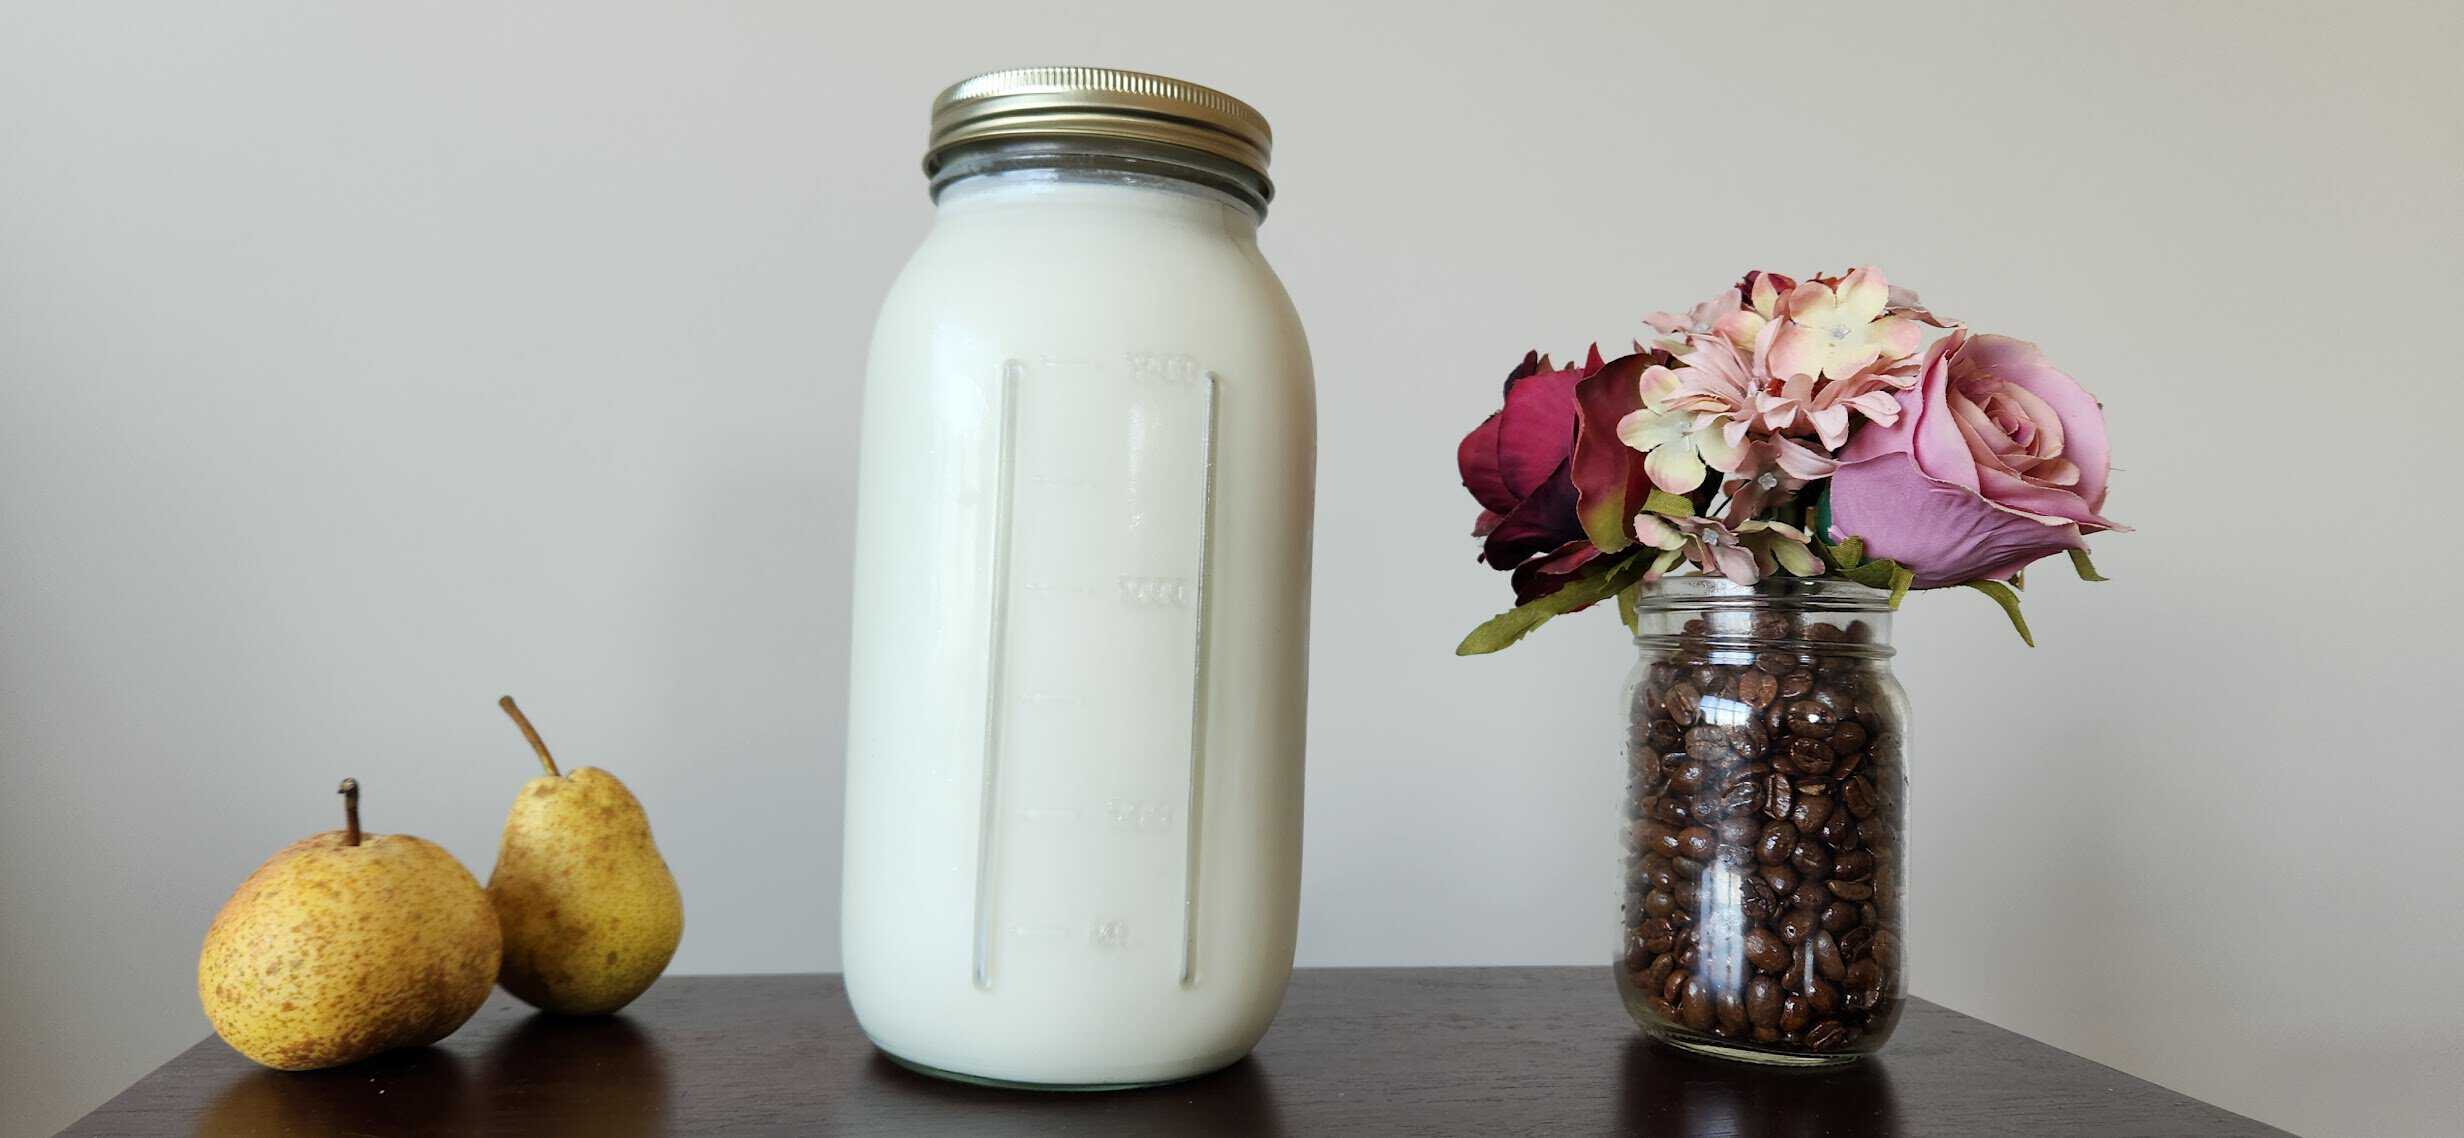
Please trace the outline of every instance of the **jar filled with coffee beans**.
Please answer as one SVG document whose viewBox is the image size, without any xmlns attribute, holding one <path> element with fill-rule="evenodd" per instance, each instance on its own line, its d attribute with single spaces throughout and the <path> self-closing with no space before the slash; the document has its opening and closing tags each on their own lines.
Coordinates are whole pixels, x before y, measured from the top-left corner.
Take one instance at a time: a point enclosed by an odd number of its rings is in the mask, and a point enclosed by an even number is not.
<svg viewBox="0 0 2464 1138">
<path fill-rule="evenodd" d="M 1891 1034 L 1905 1001 L 1902 819 L 1908 718 L 1904 692 L 1891 673 L 1887 594 L 1837 579 L 1770 578 L 1747 587 L 1714 576 L 1665 579 L 1645 588 L 1636 603 L 1640 658 L 1627 688 L 1630 715 L 1622 934 L 1614 969 L 1625 1004 L 1645 1030 L 1680 1048 L 1746 1061 L 1791 1065 L 1840 1064 L 1878 1049 Z"/>
</svg>

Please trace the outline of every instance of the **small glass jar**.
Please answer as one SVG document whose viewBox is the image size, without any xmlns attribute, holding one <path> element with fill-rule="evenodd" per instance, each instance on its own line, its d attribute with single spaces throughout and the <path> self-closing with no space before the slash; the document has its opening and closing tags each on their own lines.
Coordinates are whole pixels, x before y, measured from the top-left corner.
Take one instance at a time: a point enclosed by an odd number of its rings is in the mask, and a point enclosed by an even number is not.
<svg viewBox="0 0 2464 1138">
<path fill-rule="evenodd" d="M 1757 1063 L 1812 1066 L 1849 1062 L 1884 1045 L 1903 1010 L 1905 987 L 1902 829 L 1908 718 L 1905 693 L 1891 672 L 1887 594 L 1837 579 L 1773 578 L 1745 587 L 1714 576 L 1664 579 L 1641 593 L 1636 606 L 1640 656 L 1626 689 L 1630 717 L 1622 933 L 1613 970 L 1630 1015 L 1650 1034 L 1686 1050 Z"/>
</svg>

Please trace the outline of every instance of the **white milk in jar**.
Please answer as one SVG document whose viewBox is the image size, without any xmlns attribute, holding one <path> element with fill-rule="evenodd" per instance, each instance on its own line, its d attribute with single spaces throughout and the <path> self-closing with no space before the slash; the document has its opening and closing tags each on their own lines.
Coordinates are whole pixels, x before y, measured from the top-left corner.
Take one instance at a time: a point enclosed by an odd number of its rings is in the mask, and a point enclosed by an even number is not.
<svg viewBox="0 0 2464 1138">
<path fill-rule="evenodd" d="M 1141 1085 L 1204 1073 L 1244 1056 L 1275 1014 L 1290 973 L 1298 904 L 1314 419 L 1311 367 L 1298 317 L 1255 241 L 1267 198 L 1268 126 L 1253 109 L 1215 91 L 1154 76 L 1084 67 L 999 72 L 955 85 L 935 103 L 928 169 L 938 209 L 932 229 L 891 290 L 874 331 L 864 397 L 846 786 L 842 951 L 849 1000 L 872 1041 L 905 1064 L 967 1079 L 1069 1087 Z"/>
</svg>

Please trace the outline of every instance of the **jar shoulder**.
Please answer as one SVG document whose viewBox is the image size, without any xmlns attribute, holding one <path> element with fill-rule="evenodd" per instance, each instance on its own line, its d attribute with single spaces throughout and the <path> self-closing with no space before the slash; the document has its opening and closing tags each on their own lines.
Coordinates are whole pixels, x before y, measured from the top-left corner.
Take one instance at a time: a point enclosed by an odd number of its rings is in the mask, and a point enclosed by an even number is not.
<svg viewBox="0 0 2464 1138">
<path fill-rule="evenodd" d="M 885 349 L 903 356 L 919 350 L 977 352 L 1020 357 L 1112 351 L 1190 353 L 1246 382 L 1263 369 L 1303 383 L 1309 379 L 1306 333 L 1283 283 L 1252 240 L 1193 225 L 1098 224 L 1081 219 L 1046 226 L 938 223 L 910 258 L 886 296 L 873 334 L 876 372 Z"/>
</svg>

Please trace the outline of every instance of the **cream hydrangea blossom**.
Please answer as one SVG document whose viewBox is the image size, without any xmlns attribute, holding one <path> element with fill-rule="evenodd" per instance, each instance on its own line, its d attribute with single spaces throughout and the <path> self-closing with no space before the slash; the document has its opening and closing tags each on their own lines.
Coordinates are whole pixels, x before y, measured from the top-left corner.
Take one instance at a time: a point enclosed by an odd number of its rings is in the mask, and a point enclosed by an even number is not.
<svg viewBox="0 0 2464 1138">
<path fill-rule="evenodd" d="M 1914 355 L 1922 347 L 1923 330 L 1916 318 L 1888 311 L 1892 300 L 1891 286 L 1880 270 L 1868 267 L 1855 269 L 1834 285 L 1818 280 L 1803 282 L 1788 294 L 1783 306 L 1784 318 L 1764 358 L 1772 375 L 1783 378 L 1803 376 L 1843 381 L 1879 364 L 1891 364 Z"/>
<path fill-rule="evenodd" d="M 1655 581 L 1682 561 L 1691 561 L 1705 572 L 1716 573 L 1742 585 L 1752 585 L 1762 578 L 1782 571 L 1795 576 L 1820 576 L 1828 568 L 1811 549 L 1811 535 L 1801 528 L 1768 519 L 1749 520 L 1732 528 L 1715 519 L 1700 517 L 1666 517 L 1646 511 L 1633 518 L 1638 542 L 1658 552 L 1645 574 L 1645 581 Z"/>
<path fill-rule="evenodd" d="M 1744 439 L 1755 413 L 1739 366 L 1734 377 L 1721 370 L 1691 366 L 1675 369 L 1653 364 L 1640 375 L 1641 407 L 1620 419 L 1615 432 L 1625 445 L 1645 455 L 1645 473 L 1657 488 L 1675 494 L 1690 494 L 1704 482 L 1711 468 L 1730 474 L 1739 470 L 1746 454 Z M 1729 351 L 1727 364 L 1735 365 L 1734 352 Z"/>
</svg>

